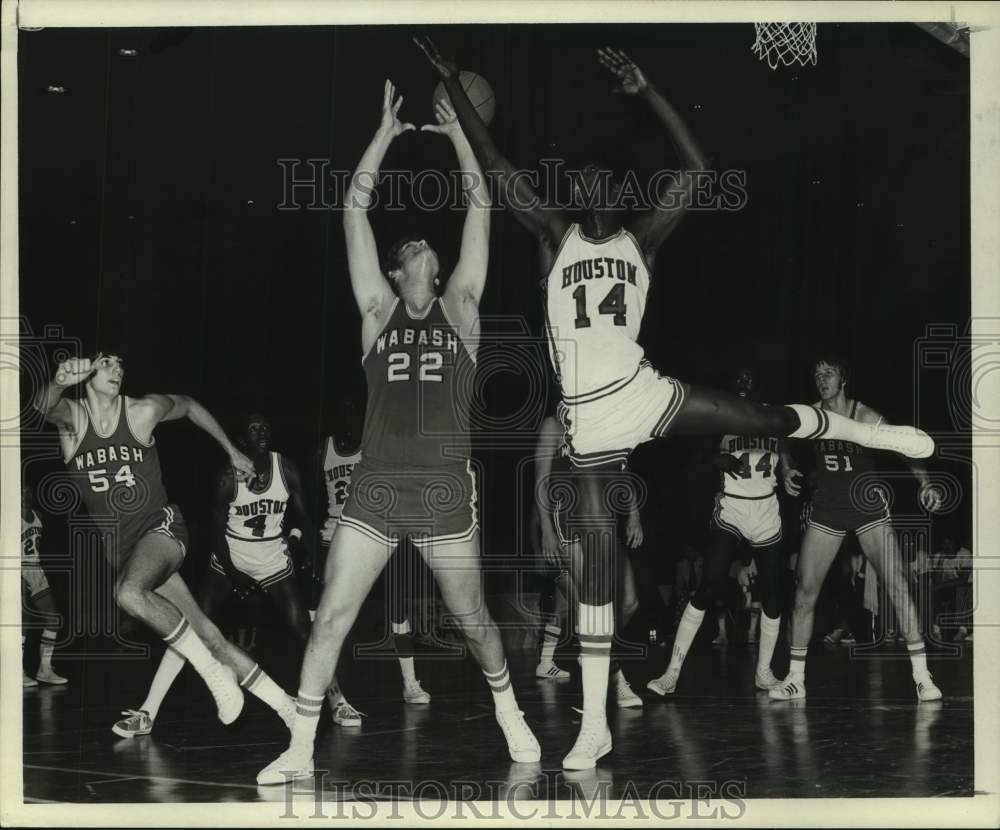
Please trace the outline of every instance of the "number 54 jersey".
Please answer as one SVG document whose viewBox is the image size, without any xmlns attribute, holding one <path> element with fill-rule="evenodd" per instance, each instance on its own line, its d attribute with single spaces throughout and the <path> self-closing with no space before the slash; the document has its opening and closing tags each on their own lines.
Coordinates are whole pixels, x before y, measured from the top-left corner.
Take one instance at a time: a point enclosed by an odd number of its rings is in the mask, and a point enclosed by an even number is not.
<svg viewBox="0 0 1000 830">
<path fill-rule="evenodd" d="M 560 381 L 564 403 L 570 406 L 586 403 L 618 391 L 636 375 L 643 357 L 643 350 L 637 342 L 649 287 L 649 275 L 645 259 L 635 238 L 623 228 L 616 234 L 603 240 L 592 240 L 585 236 L 578 224 L 572 224 L 564 236 L 545 284 L 547 324 L 552 362 Z"/>
</svg>

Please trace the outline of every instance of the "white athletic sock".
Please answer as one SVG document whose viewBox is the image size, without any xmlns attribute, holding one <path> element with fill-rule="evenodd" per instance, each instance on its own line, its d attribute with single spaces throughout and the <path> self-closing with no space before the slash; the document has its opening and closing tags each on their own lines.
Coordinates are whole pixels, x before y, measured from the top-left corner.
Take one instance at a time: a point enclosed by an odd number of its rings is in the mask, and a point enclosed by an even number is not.
<svg viewBox="0 0 1000 830">
<path fill-rule="evenodd" d="M 518 711 L 518 705 L 511 684 L 509 672 L 506 659 L 502 668 L 498 673 L 491 673 L 483 671 L 493 696 L 496 711 L 513 712 Z"/>
<path fill-rule="evenodd" d="M 140 705 L 139 709 L 146 712 L 151 719 L 155 719 L 166 695 L 172 684 L 185 665 L 185 659 L 176 651 L 168 646 L 159 664 L 144 702 Z"/>
<path fill-rule="evenodd" d="M 40 645 L 40 659 L 39 670 L 47 669 L 51 669 L 51 662 L 58 633 L 54 630 L 44 629 L 41 636 Z"/>
<path fill-rule="evenodd" d="M 296 702 L 296 716 L 291 731 L 290 747 L 308 747 L 311 754 L 319 721 L 323 700 L 323 696 L 317 697 L 306 694 L 300 688 Z"/>
<path fill-rule="evenodd" d="M 874 425 L 869 423 L 863 423 L 817 407 L 798 404 L 792 404 L 787 406 L 795 411 L 800 421 L 800 426 L 787 437 L 793 438 L 812 439 L 825 438 L 850 441 L 864 446 L 868 445 Z"/>
<path fill-rule="evenodd" d="M 183 615 L 176 628 L 164 638 L 164 641 L 186 659 L 198 673 L 204 677 L 205 673 L 221 665 L 212 655 L 193 629 L 187 619 Z"/>
<path fill-rule="evenodd" d="M 912 674 L 915 679 L 921 678 L 929 674 L 926 661 L 926 651 L 923 639 L 906 643 L 911 664 Z"/>
<path fill-rule="evenodd" d="M 795 677 L 804 682 L 808 646 L 802 647 L 790 646 L 790 662 L 788 675 L 787 679 Z"/>
<path fill-rule="evenodd" d="M 278 711 L 285 703 L 287 695 L 256 663 L 245 678 L 239 682 L 241 686 L 267 704 L 273 710 Z"/>
<path fill-rule="evenodd" d="M 583 715 L 584 719 L 606 719 L 606 704 L 610 662 L 610 652 L 614 629 L 614 616 L 613 601 L 601 606 L 591 605 L 580 602 L 578 606 L 578 625 L 582 659 Z"/>
<path fill-rule="evenodd" d="M 780 627 L 780 618 L 771 618 L 761 611 L 760 616 L 760 627 L 759 648 L 757 666 L 757 673 L 769 670 Z"/>
<path fill-rule="evenodd" d="M 540 660 L 540 664 L 549 664 L 553 663 L 555 650 L 561 635 L 561 626 L 549 624 L 545 626 L 544 631 Z"/>
<path fill-rule="evenodd" d="M 682 667 L 688 651 L 703 622 L 705 611 L 696 609 L 689 601 L 682 615 L 675 637 L 671 658 L 668 668 L 678 670 Z"/>
</svg>

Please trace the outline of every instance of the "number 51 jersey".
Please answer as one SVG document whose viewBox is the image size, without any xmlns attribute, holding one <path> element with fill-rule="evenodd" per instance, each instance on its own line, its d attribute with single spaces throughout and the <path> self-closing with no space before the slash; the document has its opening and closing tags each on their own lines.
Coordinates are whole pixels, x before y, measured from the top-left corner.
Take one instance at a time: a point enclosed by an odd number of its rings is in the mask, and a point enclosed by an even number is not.
<svg viewBox="0 0 1000 830">
<path fill-rule="evenodd" d="M 397 298 L 378 337 L 362 361 L 367 380 L 368 394 L 361 452 L 364 460 L 402 466 L 437 467 L 460 464 L 464 467 L 471 454 L 469 435 L 469 409 L 474 389 L 475 361 L 448 317 L 441 299 L 435 298 L 422 318 L 410 316 L 402 299 Z"/>
<path fill-rule="evenodd" d="M 564 402 L 568 405 L 582 404 L 612 394 L 636 376 L 644 350 L 637 343 L 649 286 L 649 275 L 645 259 L 635 238 L 623 228 L 615 235 L 603 240 L 592 240 L 585 236 L 577 223 L 567 229 L 545 284 L 547 324 L 551 359 L 560 382 Z"/>
</svg>

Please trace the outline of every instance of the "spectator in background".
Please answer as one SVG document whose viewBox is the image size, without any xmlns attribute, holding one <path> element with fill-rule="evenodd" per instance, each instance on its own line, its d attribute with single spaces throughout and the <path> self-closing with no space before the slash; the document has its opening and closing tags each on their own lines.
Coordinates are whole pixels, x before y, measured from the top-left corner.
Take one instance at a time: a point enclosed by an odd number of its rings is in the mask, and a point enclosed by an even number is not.
<svg viewBox="0 0 1000 830">
<path fill-rule="evenodd" d="M 972 601 L 971 589 L 972 567 L 971 551 L 961 545 L 955 536 L 949 535 L 942 538 L 941 549 L 932 558 L 932 571 L 934 575 L 934 594 L 935 624 L 943 605 L 950 605 L 953 612 L 953 617 L 959 620 L 959 628 L 953 640 L 957 642 L 970 638 L 969 627 L 971 623 Z M 940 634 L 940 627 L 935 627 L 936 634 Z"/>
</svg>

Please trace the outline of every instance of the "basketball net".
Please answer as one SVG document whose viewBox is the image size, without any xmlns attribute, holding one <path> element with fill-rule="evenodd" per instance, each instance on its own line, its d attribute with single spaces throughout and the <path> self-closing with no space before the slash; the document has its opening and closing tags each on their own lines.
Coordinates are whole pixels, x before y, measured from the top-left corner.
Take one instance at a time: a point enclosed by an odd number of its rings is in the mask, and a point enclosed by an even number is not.
<svg viewBox="0 0 1000 830">
<path fill-rule="evenodd" d="M 816 35 L 817 27 L 815 22 L 793 22 L 791 23 L 755 23 L 756 37 L 752 50 L 762 61 L 766 61 L 773 71 L 780 65 L 789 66 L 796 63 L 803 67 L 808 63 L 815 65 L 817 61 Z"/>
</svg>

